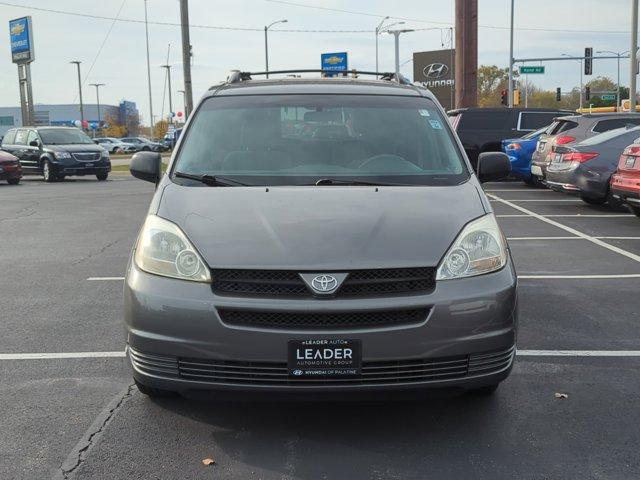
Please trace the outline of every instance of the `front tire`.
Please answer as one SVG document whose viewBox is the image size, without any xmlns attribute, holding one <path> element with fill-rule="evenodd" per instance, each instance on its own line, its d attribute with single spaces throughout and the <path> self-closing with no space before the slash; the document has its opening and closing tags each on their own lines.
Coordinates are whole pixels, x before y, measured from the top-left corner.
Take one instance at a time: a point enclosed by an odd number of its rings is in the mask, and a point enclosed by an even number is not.
<svg viewBox="0 0 640 480">
<path fill-rule="evenodd" d="M 627 205 L 630 209 L 636 216 L 640 218 L 640 207 L 639 207 L 632 205 L 627 204 Z"/>
<path fill-rule="evenodd" d="M 9 178 L 11 179 L 7 179 L 8 184 L 11 185 L 18 185 L 20 182 L 20 178 Z"/>
<path fill-rule="evenodd" d="M 50 162 L 50 161 L 45 159 L 43 163 L 43 173 L 44 181 L 48 183 L 50 183 L 55 182 L 57 178 L 56 177 L 55 173 L 53 172 L 53 168 Z"/>
<path fill-rule="evenodd" d="M 589 205 L 603 205 L 607 202 L 607 198 L 606 197 L 602 198 L 593 198 L 587 197 L 581 196 L 583 197 L 580 197 L 582 201 Z"/>
<path fill-rule="evenodd" d="M 141 393 L 150 397 L 151 398 L 173 398 L 178 396 L 177 392 L 167 390 L 159 389 L 147 386 L 139 382 L 138 380 L 134 379 L 135 384 L 138 389 Z"/>
<path fill-rule="evenodd" d="M 108 177 L 108 172 L 104 173 L 100 173 L 96 174 L 96 177 L 98 181 L 106 181 Z"/>
<path fill-rule="evenodd" d="M 528 179 L 522 181 L 528 186 L 534 188 L 540 188 L 544 186 L 538 177 L 533 175 Z"/>
</svg>

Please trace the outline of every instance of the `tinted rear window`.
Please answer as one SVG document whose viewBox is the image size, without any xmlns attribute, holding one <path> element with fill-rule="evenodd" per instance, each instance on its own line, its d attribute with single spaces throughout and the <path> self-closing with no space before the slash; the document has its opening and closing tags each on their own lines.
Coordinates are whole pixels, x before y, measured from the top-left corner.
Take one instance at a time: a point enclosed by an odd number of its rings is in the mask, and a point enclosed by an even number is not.
<svg viewBox="0 0 640 480">
<path fill-rule="evenodd" d="M 547 135 L 555 135 L 563 132 L 577 127 L 578 123 L 573 121 L 565 120 L 557 120 L 547 131 Z"/>
<path fill-rule="evenodd" d="M 505 110 L 504 112 L 486 111 L 488 112 L 474 111 L 463 111 L 458 116 L 457 130 L 502 130 L 506 128 L 511 128 L 510 122 L 511 114 L 510 112 Z"/>
<path fill-rule="evenodd" d="M 519 130 L 536 130 L 549 125 L 552 123 L 554 118 L 558 116 L 558 112 L 522 112 L 520 115 L 520 119 Z"/>
<path fill-rule="evenodd" d="M 596 145 L 610 141 L 619 137 L 628 136 L 630 142 L 634 140 L 640 133 L 640 128 L 637 127 L 629 129 L 623 127 L 623 128 L 614 129 L 591 137 L 584 140 L 580 142 L 580 145 Z"/>
<path fill-rule="evenodd" d="M 606 132 L 611 130 L 620 128 L 624 127 L 629 124 L 634 125 L 640 125 L 640 118 L 620 118 L 618 119 L 614 119 L 602 120 L 596 123 L 596 124 L 593 128 L 593 132 Z"/>
</svg>

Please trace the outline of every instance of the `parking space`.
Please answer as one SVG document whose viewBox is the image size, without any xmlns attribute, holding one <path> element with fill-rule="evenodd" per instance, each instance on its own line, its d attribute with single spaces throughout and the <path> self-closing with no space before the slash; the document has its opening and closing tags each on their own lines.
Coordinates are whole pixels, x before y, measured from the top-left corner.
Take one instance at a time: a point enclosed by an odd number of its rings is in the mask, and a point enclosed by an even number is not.
<svg viewBox="0 0 640 480">
<path fill-rule="evenodd" d="M 640 419 L 640 394 L 636 386 L 640 363 L 637 298 L 640 281 L 640 220 L 631 215 L 583 204 L 579 199 L 514 183 L 492 183 L 485 186 L 509 242 L 520 277 L 519 292 L 520 323 L 518 360 L 512 374 L 492 399 L 465 396 L 368 403 L 238 403 L 183 400 L 152 401 L 131 387 L 130 374 L 122 356 L 124 337 L 121 321 L 122 281 L 129 251 L 147 209 L 154 187 L 123 175 L 102 183 L 84 179 L 48 185 L 31 178 L 16 187 L 0 186 L 0 232 L 2 244 L 12 246 L 0 250 L 0 262 L 11 275 L 0 276 L 3 310 L 0 326 L 1 420 L 8 433 L 0 438 L 0 453 L 4 458 L 0 478 L 106 478 L 161 478 L 329 478 L 502 478 L 625 479 L 637 477 L 640 467 L 638 423 Z M 217 464 L 205 468 L 203 458 L 213 458 Z M 37 353 L 48 354 L 49 359 L 34 359 Z M 566 393 L 569 398 L 556 398 L 554 393 Z"/>
</svg>

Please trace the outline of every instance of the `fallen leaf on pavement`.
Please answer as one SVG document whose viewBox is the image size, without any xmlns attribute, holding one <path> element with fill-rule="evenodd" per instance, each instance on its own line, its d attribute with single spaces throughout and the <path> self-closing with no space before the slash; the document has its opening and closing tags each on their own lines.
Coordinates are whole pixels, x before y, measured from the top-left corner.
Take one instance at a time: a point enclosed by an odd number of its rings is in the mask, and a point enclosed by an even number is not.
<svg viewBox="0 0 640 480">
<path fill-rule="evenodd" d="M 209 466 L 207 465 L 211 465 L 215 464 L 215 460 L 214 460 L 211 458 L 206 458 L 202 460 L 202 462 L 203 464 Z"/>
<path fill-rule="evenodd" d="M 556 392 L 554 396 L 558 399 L 566 399 L 568 398 L 568 394 L 564 393 L 560 393 Z"/>
</svg>

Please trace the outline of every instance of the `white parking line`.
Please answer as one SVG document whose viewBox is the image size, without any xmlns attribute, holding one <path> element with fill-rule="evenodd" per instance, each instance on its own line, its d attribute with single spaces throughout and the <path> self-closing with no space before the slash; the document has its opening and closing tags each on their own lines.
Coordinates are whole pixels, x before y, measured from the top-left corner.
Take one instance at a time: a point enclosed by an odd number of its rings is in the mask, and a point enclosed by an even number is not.
<svg viewBox="0 0 640 480">
<path fill-rule="evenodd" d="M 563 218 L 567 217 L 582 218 L 610 218 L 631 217 L 635 217 L 635 215 L 629 214 L 559 214 L 543 215 L 535 214 L 540 217 L 549 218 Z M 538 218 L 527 214 L 498 214 L 495 218 L 512 218 L 516 217 L 523 218 Z M 512 204 L 514 207 L 515 209 L 515 204 Z M 503 200 L 504 203 L 507 200 Z"/>
<path fill-rule="evenodd" d="M 640 274 L 617 274 L 575 275 L 529 275 L 525 274 L 523 275 L 517 275 L 518 279 L 619 279 L 640 278 Z"/>
<path fill-rule="evenodd" d="M 595 244 L 624 256 L 640 263 L 640 256 L 618 247 L 609 244 L 597 238 L 588 235 L 580 231 L 550 219 L 511 202 L 494 195 L 490 194 L 488 195 L 506 205 L 532 217 L 562 229 L 569 233 L 583 238 Z"/>
<path fill-rule="evenodd" d="M 98 351 L 96 352 L 70 352 L 48 353 L 24 353 L 0 354 L 0 361 L 21 360 L 40 360 L 63 359 L 100 358 L 125 358 L 125 351 Z M 556 357 L 640 357 L 640 350 L 517 350 L 517 356 Z"/>
<path fill-rule="evenodd" d="M 120 281 L 124 280 L 124 277 L 90 277 L 85 280 L 89 281 Z"/>
<path fill-rule="evenodd" d="M 552 190 L 548 189 L 533 190 L 523 189 L 493 189 L 491 190 L 483 190 L 487 193 L 500 192 L 515 192 L 536 193 L 557 193 Z"/>
<path fill-rule="evenodd" d="M 567 202 L 578 203 L 583 204 L 582 200 L 577 199 L 509 199 L 509 201 L 516 202 Z M 491 200 L 489 201 L 496 202 L 498 201 L 497 200 Z"/>
<path fill-rule="evenodd" d="M 550 236 L 546 237 L 508 237 L 507 240 L 512 241 L 541 240 L 586 240 L 585 238 L 574 236 Z M 594 238 L 602 240 L 640 240 L 640 237 L 628 236 L 598 236 Z"/>
</svg>

